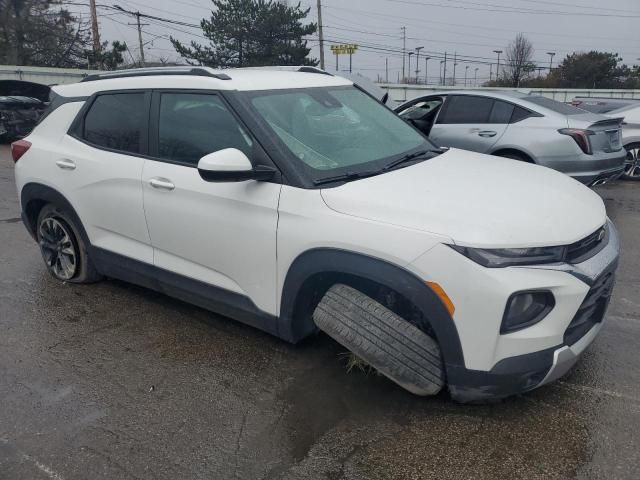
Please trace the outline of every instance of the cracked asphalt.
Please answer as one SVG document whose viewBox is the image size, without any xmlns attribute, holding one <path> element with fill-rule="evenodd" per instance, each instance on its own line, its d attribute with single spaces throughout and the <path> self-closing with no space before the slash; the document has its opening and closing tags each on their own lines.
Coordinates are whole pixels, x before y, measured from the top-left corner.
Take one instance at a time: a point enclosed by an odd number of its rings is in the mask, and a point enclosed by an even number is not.
<svg viewBox="0 0 640 480">
<path fill-rule="evenodd" d="M 454 404 L 444 395 L 427 399 L 411 396 L 380 376 L 346 372 L 338 345 L 320 335 L 296 347 L 209 312 L 141 288 L 111 280 L 87 286 L 56 283 L 45 270 L 38 250 L 21 223 L 8 147 L 0 149 L 0 436 L 0 479 L 328 479 L 639 479 L 640 471 L 640 184 L 621 182 L 598 190 L 621 234 L 622 256 L 615 293 L 603 331 L 574 370 L 560 382 L 494 405 L 470 407 Z"/>
</svg>

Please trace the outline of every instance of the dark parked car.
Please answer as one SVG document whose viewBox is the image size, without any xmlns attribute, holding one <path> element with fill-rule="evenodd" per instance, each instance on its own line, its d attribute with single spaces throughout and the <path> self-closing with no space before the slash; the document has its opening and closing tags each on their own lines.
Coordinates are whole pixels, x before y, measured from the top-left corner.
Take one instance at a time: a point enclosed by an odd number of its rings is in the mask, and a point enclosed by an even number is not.
<svg viewBox="0 0 640 480">
<path fill-rule="evenodd" d="M 47 104 L 35 98 L 19 96 L 0 96 L 0 142 L 6 142 L 23 137 L 29 134 L 46 108 Z"/>
<path fill-rule="evenodd" d="M 46 108 L 48 102 L 50 87 L 45 85 L 30 82 L 11 80 L 0 81 L 0 142 L 8 142 L 25 136 L 29 134 Z"/>
</svg>

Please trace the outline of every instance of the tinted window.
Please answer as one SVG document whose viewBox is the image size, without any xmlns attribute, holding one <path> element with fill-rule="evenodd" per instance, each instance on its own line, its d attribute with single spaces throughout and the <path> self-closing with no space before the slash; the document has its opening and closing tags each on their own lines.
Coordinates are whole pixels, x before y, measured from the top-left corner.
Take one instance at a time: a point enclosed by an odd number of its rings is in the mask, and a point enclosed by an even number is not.
<svg viewBox="0 0 640 480">
<path fill-rule="evenodd" d="M 492 111 L 490 116 L 489 123 L 496 124 L 508 124 L 512 116 L 514 109 L 514 105 L 503 101 L 495 100 Z"/>
<path fill-rule="evenodd" d="M 84 139 L 96 145 L 131 153 L 140 153 L 140 141 L 144 123 L 145 110 L 144 93 L 123 93 L 121 94 L 111 94 L 98 96 L 91 106 L 84 120 Z"/>
<path fill-rule="evenodd" d="M 187 164 L 196 165 L 201 157 L 213 152 L 227 148 L 237 148 L 249 156 L 252 143 L 248 135 L 235 118 L 216 95 L 206 94 L 176 93 L 166 93 L 161 95 L 160 104 L 158 153 L 160 157 Z"/>
<path fill-rule="evenodd" d="M 438 119 L 438 123 L 457 124 L 469 124 L 488 123 L 494 101 L 490 98 L 470 96 L 451 96 L 445 104 L 445 109 L 444 114 Z"/>
<path fill-rule="evenodd" d="M 587 113 L 586 111 L 548 98 L 540 96 L 529 96 L 522 99 L 535 104 L 564 115 L 577 115 Z"/>
<path fill-rule="evenodd" d="M 532 116 L 531 112 L 521 107 L 516 106 L 513 112 L 510 123 L 515 123 L 525 119 L 531 116 Z"/>
</svg>

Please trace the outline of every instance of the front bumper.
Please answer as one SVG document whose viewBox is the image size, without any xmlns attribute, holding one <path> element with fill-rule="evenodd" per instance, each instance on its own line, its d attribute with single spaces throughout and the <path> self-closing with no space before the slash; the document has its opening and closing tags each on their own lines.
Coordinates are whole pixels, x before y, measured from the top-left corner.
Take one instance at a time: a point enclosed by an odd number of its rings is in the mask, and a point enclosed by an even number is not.
<svg viewBox="0 0 640 480">
<path fill-rule="evenodd" d="M 598 334 L 603 324 L 615 281 L 615 272 L 618 266 L 619 250 L 619 239 L 615 227 L 609 222 L 609 240 L 606 246 L 596 255 L 581 263 L 573 265 L 541 266 L 537 268 L 559 270 L 569 273 L 587 284 L 590 288 L 563 335 L 563 343 L 555 347 L 525 355 L 503 359 L 489 372 L 478 374 L 470 370 L 453 372 L 449 377 L 451 395 L 457 400 L 463 402 L 500 398 L 532 390 L 556 380 L 566 374 L 575 364 L 583 352 L 593 341 Z"/>
</svg>

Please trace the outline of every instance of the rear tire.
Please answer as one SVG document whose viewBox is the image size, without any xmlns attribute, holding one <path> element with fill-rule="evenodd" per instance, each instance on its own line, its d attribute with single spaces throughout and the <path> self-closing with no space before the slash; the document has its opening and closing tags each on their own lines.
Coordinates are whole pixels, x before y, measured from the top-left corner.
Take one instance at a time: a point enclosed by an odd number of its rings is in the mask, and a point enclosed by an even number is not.
<svg viewBox="0 0 640 480">
<path fill-rule="evenodd" d="M 87 246 L 79 233 L 80 229 L 65 210 L 52 204 L 46 204 L 39 213 L 36 225 L 36 236 L 46 266 L 50 274 L 56 279 L 64 282 L 83 283 L 93 283 L 103 278 L 89 257 Z"/>
<path fill-rule="evenodd" d="M 627 156 L 625 160 L 625 169 L 623 174 L 620 178 L 627 180 L 640 181 L 640 142 L 636 142 L 624 146 L 627 152 Z"/>
<path fill-rule="evenodd" d="M 314 321 L 319 328 L 391 380 L 410 392 L 420 396 L 435 395 L 442 389 L 445 383 L 445 376 L 439 347 L 436 341 L 416 327 L 371 298 L 346 285 L 338 284 L 331 287 L 317 306 L 313 316 Z"/>
<path fill-rule="evenodd" d="M 507 158 L 528 163 L 534 163 L 531 159 L 527 157 L 523 154 L 521 154 L 513 152 L 503 152 L 505 153 L 501 153 L 493 154 L 500 157 Z"/>
</svg>

